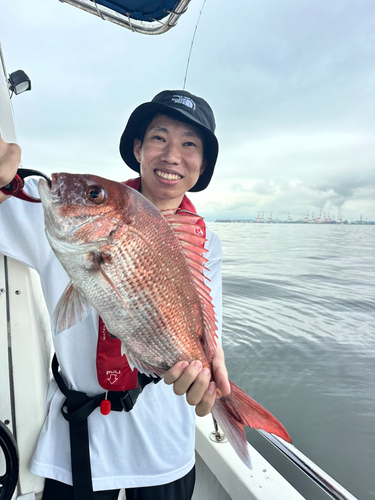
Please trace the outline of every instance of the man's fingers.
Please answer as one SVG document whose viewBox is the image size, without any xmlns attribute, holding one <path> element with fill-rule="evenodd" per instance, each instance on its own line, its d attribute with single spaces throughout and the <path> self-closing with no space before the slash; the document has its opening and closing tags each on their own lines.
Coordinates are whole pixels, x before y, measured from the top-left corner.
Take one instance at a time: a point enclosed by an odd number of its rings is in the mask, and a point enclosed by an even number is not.
<svg viewBox="0 0 375 500">
<path fill-rule="evenodd" d="M 196 380 L 202 369 L 202 363 L 197 360 L 190 363 L 186 368 L 180 377 L 174 382 L 173 389 L 176 395 L 182 395 L 188 392 L 189 389 Z"/>
<path fill-rule="evenodd" d="M 13 143 L 7 143 L 0 138 L 0 187 L 3 187 L 9 183 L 15 176 L 20 163 L 21 155 L 21 149 L 17 144 Z"/>
<path fill-rule="evenodd" d="M 173 367 L 164 373 L 164 382 L 168 385 L 170 385 L 174 383 L 183 373 L 189 364 L 185 361 L 181 361 L 181 362 L 176 363 Z"/>
<path fill-rule="evenodd" d="M 213 405 L 214 405 L 216 398 L 216 385 L 214 381 L 211 381 L 201 401 L 196 405 L 196 410 L 195 408 L 196 415 L 202 417 L 208 414 L 211 410 Z"/>
<path fill-rule="evenodd" d="M 228 373 L 225 365 L 225 361 L 224 352 L 220 344 L 218 344 L 217 348 L 214 355 L 212 363 L 213 377 L 216 383 L 218 388 L 224 396 L 229 395 L 231 390 L 229 381 L 228 377 Z"/>
<path fill-rule="evenodd" d="M 2 192 L 0 192 L 0 204 L 4 201 L 8 199 L 9 197 L 10 199 L 10 196 L 5 194 Z"/>
<path fill-rule="evenodd" d="M 215 374 L 215 381 L 217 385 L 218 388 L 224 396 L 226 396 L 230 394 L 231 390 L 227 372 L 226 370 L 218 369 Z"/>
<path fill-rule="evenodd" d="M 173 389 L 175 394 L 180 396 L 186 394 L 186 399 L 189 404 L 196 407 L 196 414 L 199 416 L 204 416 L 210 412 L 215 402 L 217 389 L 221 391 L 224 396 L 230 394 L 230 386 L 227 371 L 225 366 L 224 353 L 219 344 L 212 361 L 212 375 L 210 369 L 206 367 L 203 368 L 201 361 L 197 360 L 193 361 L 189 364 L 185 362 L 176 363 L 173 367 L 164 374 L 164 381 L 169 385 L 173 384 Z"/>
<path fill-rule="evenodd" d="M 201 402 L 209 386 L 210 381 L 211 377 L 211 371 L 207 368 L 203 368 L 193 382 L 187 391 L 186 396 L 187 401 L 190 405 L 194 406 Z"/>
<path fill-rule="evenodd" d="M 211 382 L 211 372 L 209 368 L 202 368 L 202 364 L 198 359 L 189 364 L 185 362 L 179 362 L 164 374 L 164 381 L 169 385 L 173 384 L 173 389 L 176 395 L 180 396 L 186 394 L 187 403 L 193 406 L 198 405 L 197 415 L 205 415 L 209 412 L 215 400 L 216 390 L 216 383 Z"/>
</svg>

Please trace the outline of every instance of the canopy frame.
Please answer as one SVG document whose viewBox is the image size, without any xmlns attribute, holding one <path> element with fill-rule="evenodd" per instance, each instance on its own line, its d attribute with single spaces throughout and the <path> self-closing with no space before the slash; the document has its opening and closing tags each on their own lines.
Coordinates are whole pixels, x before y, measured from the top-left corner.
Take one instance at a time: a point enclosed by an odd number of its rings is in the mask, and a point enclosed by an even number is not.
<svg viewBox="0 0 375 500">
<path fill-rule="evenodd" d="M 176 25 L 181 15 L 185 13 L 191 0 L 180 0 L 175 7 L 173 11 L 166 11 L 166 17 L 160 20 L 145 21 L 141 21 L 133 19 L 129 15 L 125 16 L 115 11 L 97 3 L 95 0 L 59 0 L 60 2 L 69 4 L 103 19 L 104 20 L 109 21 L 138 33 L 144 34 L 155 35 L 164 33 Z"/>
</svg>

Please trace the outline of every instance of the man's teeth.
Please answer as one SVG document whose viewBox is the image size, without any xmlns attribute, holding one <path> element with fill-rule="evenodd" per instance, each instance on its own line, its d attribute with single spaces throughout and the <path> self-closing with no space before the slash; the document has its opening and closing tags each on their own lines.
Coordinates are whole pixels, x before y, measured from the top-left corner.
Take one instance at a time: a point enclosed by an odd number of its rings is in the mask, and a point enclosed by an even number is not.
<svg viewBox="0 0 375 500">
<path fill-rule="evenodd" d="M 156 169 L 156 174 L 160 177 L 166 180 L 178 180 L 182 178 L 181 176 L 173 173 L 168 173 L 157 170 Z"/>
</svg>

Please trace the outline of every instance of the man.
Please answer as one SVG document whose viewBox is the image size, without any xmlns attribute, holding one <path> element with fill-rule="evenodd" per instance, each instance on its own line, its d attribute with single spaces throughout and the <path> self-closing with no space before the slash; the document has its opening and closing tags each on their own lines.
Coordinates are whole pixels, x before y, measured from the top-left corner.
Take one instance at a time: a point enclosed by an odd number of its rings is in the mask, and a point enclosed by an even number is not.
<svg viewBox="0 0 375 500">
<path fill-rule="evenodd" d="M 213 361 L 213 382 L 210 373 L 199 361 L 178 363 L 165 373 L 164 382 L 147 386 L 130 413 L 113 411 L 104 417 L 97 408 L 88 418 L 92 482 L 95 500 L 117 499 L 119 488 L 126 488 L 127 499 L 149 500 L 189 500 L 192 495 L 195 477 L 194 466 L 194 418 L 191 404 L 199 417 L 209 413 L 215 401 L 217 386 L 224 395 L 230 392 L 222 348 L 219 343 Z M 140 105 L 131 115 L 120 142 L 120 152 L 127 165 L 140 174 L 140 178 L 127 183 L 137 189 L 160 210 L 183 208 L 196 211 L 184 194 L 188 191 L 199 191 L 205 189 L 211 180 L 218 153 L 214 116 L 206 101 L 185 91 L 163 91 L 151 101 Z M 48 244 L 45 235 L 41 205 L 31 204 L 13 198 L 0 205 L 0 233 L 9 235 L 7 240 L 0 243 L 0 252 L 22 261 L 39 271 L 45 292 L 48 309 L 52 312 L 69 279 Z M 48 412 L 31 468 L 33 473 L 47 478 L 43 500 L 77 498 L 77 493 L 73 496 L 68 427 L 61 415 L 61 408 L 65 398 L 52 380 L 47 400 Z M 95 369 L 99 317 L 93 310 L 83 322 L 56 336 L 54 343 L 64 380 L 71 390 L 84 392 L 90 397 L 102 392 Z M 221 249 L 219 239 L 205 227 L 211 296 L 221 326 Z M 9 183 L 16 173 L 20 160 L 19 146 L 0 141 L 0 188 Z M 30 190 L 36 194 L 36 185 L 30 182 Z M 0 191 L 0 203 L 8 198 Z"/>
</svg>

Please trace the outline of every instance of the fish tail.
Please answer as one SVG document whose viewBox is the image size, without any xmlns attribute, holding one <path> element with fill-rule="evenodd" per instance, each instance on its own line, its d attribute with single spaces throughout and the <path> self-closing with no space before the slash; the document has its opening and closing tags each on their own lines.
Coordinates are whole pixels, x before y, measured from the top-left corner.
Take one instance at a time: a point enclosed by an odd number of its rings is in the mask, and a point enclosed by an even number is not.
<svg viewBox="0 0 375 500">
<path fill-rule="evenodd" d="M 213 415 L 224 432 L 229 441 L 241 459 L 250 469 L 252 468 L 248 445 L 244 429 L 244 425 L 257 429 L 261 429 L 274 434 L 280 437 L 286 441 L 291 443 L 291 438 L 282 424 L 267 410 L 249 396 L 230 380 L 231 392 L 228 396 L 223 396 L 216 401 L 212 411 Z"/>
</svg>

